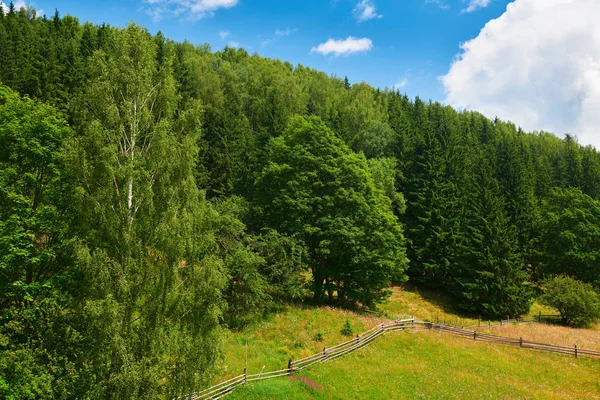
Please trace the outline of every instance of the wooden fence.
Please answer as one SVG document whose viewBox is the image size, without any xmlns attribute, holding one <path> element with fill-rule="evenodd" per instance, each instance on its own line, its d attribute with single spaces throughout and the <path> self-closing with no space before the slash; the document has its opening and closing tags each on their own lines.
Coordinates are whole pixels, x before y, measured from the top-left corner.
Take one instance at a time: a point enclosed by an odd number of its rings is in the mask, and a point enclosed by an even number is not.
<svg viewBox="0 0 600 400">
<path fill-rule="evenodd" d="M 329 348 L 324 348 L 323 351 L 298 360 L 289 360 L 287 368 L 268 372 L 263 372 L 256 374 L 248 374 L 246 368 L 243 374 L 201 391 L 188 394 L 182 399 L 193 400 L 218 399 L 232 392 L 236 387 L 249 382 L 286 376 L 307 368 L 315 364 L 329 361 L 364 347 L 387 332 L 415 328 L 423 328 L 438 331 L 469 338 L 475 341 L 490 342 L 519 346 L 519 347 L 572 355 L 576 357 L 583 355 L 600 358 L 600 351 L 581 349 L 576 346 L 570 347 L 543 343 L 495 335 L 479 333 L 475 330 L 468 330 L 454 326 L 429 322 L 417 321 L 413 318 L 397 320 L 386 324 L 380 324 L 350 340 Z M 496 325 L 519 322 L 534 322 L 527 320 L 519 320 L 507 319 Z M 485 323 L 479 326 L 489 326 Z"/>
</svg>

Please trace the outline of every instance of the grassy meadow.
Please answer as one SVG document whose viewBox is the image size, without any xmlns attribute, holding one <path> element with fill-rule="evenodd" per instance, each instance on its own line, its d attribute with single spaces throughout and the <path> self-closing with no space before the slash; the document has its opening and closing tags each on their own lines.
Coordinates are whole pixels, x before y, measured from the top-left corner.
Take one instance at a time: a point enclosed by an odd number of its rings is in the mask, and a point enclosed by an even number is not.
<svg viewBox="0 0 600 400">
<path fill-rule="evenodd" d="M 439 332 L 421 330 L 389 333 L 363 349 L 333 361 L 316 365 L 298 374 L 294 379 L 280 378 L 253 383 L 235 390 L 230 399 L 333 399 L 448 398 L 600 398 L 600 360 L 583 358 L 575 359 L 566 356 L 479 342 L 474 344 L 468 340 Z M 434 292 L 396 287 L 388 302 L 381 305 L 378 313 L 358 313 L 336 308 L 305 305 L 283 305 L 262 322 L 236 332 L 228 332 L 225 338 L 225 354 L 219 365 L 215 383 L 243 373 L 247 356 L 248 374 L 285 368 L 290 358 L 298 359 L 347 340 L 340 332 L 347 319 L 357 335 L 384 321 L 414 315 L 416 319 L 444 322 L 464 326 L 477 325 L 477 319 L 458 314 L 441 295 Z M 581 348 L 600 349 L 600 330 L 573 329 L 541 324 L 510 325 L 477 329 L 490 333 L 566 345 L 577 343 Z M 551 311 L 534 304 L 531 314 Z"/>
<path fill-rule="evenodd" d="M 539 352 L 507 346 L 479 342 L 474 344 L 468 340 L 439 332 L 419 331 L 389 333 L 365 348 L 333 361 L 316 365 L 297 374 L 296 380 L 282 378 L 252 383 L 235 390 L 229 398 L 234 399 L 394 399 L 402 398 L 453 399 L 477 398 L 482 399 L 600 399 L 600 361 L 596 359 L 572 358 L 566 356 Z"/>
</svg>

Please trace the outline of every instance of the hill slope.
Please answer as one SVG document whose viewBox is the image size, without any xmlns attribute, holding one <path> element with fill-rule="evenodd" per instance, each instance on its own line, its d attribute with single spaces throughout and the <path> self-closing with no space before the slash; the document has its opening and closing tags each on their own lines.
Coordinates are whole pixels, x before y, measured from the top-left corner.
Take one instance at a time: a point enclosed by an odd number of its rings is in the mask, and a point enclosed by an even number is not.
<svg viewBox="0 0 600 400">
<path fill-rule="evenodd" d="M 252 383 L 233 392 L 231 399 L 361 399 L 428 398 L 461 399 L 468 398 L 495 399 L 533 398 L 540 399 L 600 399 L 600 362 L 592 359 L 578 359 L 505 346 L 479 343 L 475 344 L 467 340 L 435 332 L 419 331 L 406 331 L 387 335 L 366 348 L 329 363 L 319 364 L 300 373 L 295 381 L 285 378 Z M 319 387 L 315 390 L 298 378 L 303 377 L 313 382 Z"/>
<path fill-rule="evenodd" d="M 287 398 L 291 399 L 402 398 L 600 398 L 600 361 L 593 359 L 576 359 L 565 356 L 493 344 L 477 343 L 442 333 L 420 330 L 412 332 L 388 333 L 365 348 L 331 362 L 316 365 L 298 374 L 290 381 L 287 377 L 253 383 L 235 390 L 230 398 Z M 381 314 L 363 315 L 330 307 L 286 306 L 262 323 L 228 335 L 225 345 L 226 352 L 214 383 L 242 373 L 247 350 L 248 373 L 254 373 L 285 368 L 288 358 L 299 359 L 346 340 L 340 331 L 345 321 L 349 321 L 357 334 L 385 320 L 413 314 L 420 319 L 445 321 L 466 326 L 476 324 L 477 320 L 467 318 L 456 313 L 444 297 L 436 292 L 410 289 L 394 288 L 393 294 L 388 302 L 380 307 Z M 484 328 L 480 330 L 507 336 L 522 337 L 558 344 L 571 345 L 576 342 L 583 348 L 600 349 L 600 329 L 580 330 L 541 324 Z M 324 337 L 322 341 L 315 340 L 318 332 Z M 537 312 L 539 305 L 532 308 Z"/>
</svg>

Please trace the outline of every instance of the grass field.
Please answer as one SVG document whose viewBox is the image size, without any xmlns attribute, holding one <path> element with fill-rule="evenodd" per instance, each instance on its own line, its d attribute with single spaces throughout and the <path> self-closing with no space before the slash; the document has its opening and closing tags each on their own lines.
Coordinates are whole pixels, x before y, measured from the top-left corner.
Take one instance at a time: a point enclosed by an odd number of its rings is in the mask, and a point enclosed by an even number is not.
<svg viewBox="0 0 600 400">
<path fill-rule="evenodd" d="M 238 389 L 228 398 L 235 399 L 395 399 L 401 398 L 456 399 L 474 398 L 485 399 L 600 399 L 600 361 L 595 359 L 575 358 L 506 346 L 482 343 L 473 343 L 466 339 L 441 333 L 420 330 L 413 332 L 407 331 L 388 334 L 374 342 L 368 347 L 331 362 L 319 364 L 300 373 L 294 381 L 284 378 L 252 383 Z M 314 388 L 302 380 L 319 385 Z"/>
<path fill-rule="evenodd" d="M 600 350 L 600 332 L 597 325 L 591 329 L 577 329 L 559 326 L 539 324 L 507 324 L 507 325 L 488 328 L 484 327 L 476 330 L 481 332 L 510 337 L 517 338 L 521 337 L 528 340 L 545 343 L 572 346 L 576 345 L 581 348 L 592 350 Z"/>
<path fill-rule="evenodd" d="M 328 363 L 318 364 L 304 371 L 293 380 L 282 378 L 253 383 L 235 390 L 230 398 L 266 399 L 284 398 L 288 399 L 467 398 L 600 398 L 600 360 L 569 357 L 494 344 L 474 343 L 468 340 L 442 333 L 420 330 L 415 332 L 390 333 L 372 343 L 368 347 Z M 419 320 L 444 321 L 461 326 L 477 325 L 477 320 L 456 312 L 444 297 L 434 292 L 395 288 L 391 300 L 380 306 L 380 313 L 358 314 L 350 311 L 329 307 L 297 306 L 285 305 L 262 322 L 237 332 L 228 332 L 225 338 L 223 359 L 219 364 L 215 383 L 243 373 L 247 355 L 248 374 L 285 368 L 289 358 L 298 359 L 348 339 L 339 332 L 347 319 L 357 334 L 387 320 L 413 315 Z M 572 346 L 576 342 L 580 347 L 598 349 L 598 331 L 570 329 L 536 324 L 489 328 L 491 333 Z M 532 314 L 549 312 L 536 304 L 532 309 Z"/>
</svg>

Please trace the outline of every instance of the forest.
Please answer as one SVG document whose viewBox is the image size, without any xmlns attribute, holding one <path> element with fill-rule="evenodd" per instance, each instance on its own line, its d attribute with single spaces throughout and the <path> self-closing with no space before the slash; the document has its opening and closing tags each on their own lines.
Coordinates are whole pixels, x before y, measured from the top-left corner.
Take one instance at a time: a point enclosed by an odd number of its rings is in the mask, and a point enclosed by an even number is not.
<svg viewBox="0 0 600 400">
<path fill-rule="evenodd" d="M 175 42 L 132 23 L 124 28 L 83 23 L 73 16 L 39 17 L 32 8 L 0 12 L 0 397 L 20 399 L 63 398 L 173 398 L 205 386 L 221 353 L 221 332 L 256 322 L 277 301 L 301 301 L 372 310 L 389 295 L 389 286 L 406 282 L 447 293 L 460 309 L 475 316 L 498 317 L 525 315 L 546 278 L 567 275 L 598 291 L 600 287 L 600 155 L 595 148 L 578 144 L 575 133 L 560 138 L 548 132 L 527 132 L 506 121 L 385 90 L 233 48 L 214 51 L 209 46 Z"/>
</svg>

